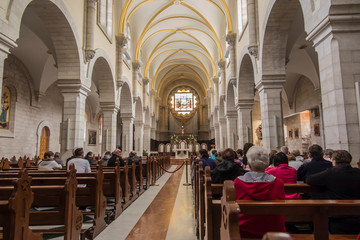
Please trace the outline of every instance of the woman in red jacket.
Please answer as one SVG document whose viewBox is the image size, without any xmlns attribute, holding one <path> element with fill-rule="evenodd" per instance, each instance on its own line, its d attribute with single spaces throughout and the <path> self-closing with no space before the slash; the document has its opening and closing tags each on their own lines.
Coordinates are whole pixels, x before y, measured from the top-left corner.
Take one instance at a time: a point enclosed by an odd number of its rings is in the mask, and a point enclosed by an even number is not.
<svg viewBox="0 0 360 240">
<path fill-rule="evenodd" d="M 240 176 L 234 180 L 237 200 L 253 200 L 257 201 L 262 200 L 280 200 L 285 199 L 284 185 L 282 180 L 266 173 L 265 170 L 269 164 L 269 160 L 268 153 L 262 148 L 258 146 L 252 146 L 247 153 L 248 163 L 251 171 L 242 176 Z M 283 215 L 261 215 L 239 214 L 239 227 L 241 238 L 262 238 L 266 232 L 286 232 L 285 223 Z"/>
</svg>

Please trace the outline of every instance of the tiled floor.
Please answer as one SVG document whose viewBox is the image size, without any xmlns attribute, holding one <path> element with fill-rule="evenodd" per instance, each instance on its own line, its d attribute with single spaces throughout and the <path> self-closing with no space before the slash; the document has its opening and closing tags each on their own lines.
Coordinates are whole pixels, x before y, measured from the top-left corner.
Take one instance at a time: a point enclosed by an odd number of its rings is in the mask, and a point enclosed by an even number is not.
<svg viewBox="0 0 360 240">
<path fill-rule="evenodd" d="M 194 227 L 193 214 L 192 190 L 190 186 L 182 186 L 185 181 L 185 170 L 183 169 L 173 174 L 165 173 L 157 182 L 161 185 L 157 187 L 151 187 L 142 195 L 112 223 L 96 238 L 96 240 L 117 239 L 125 239 L 129 240 L 138 239 L 175 240 L 179 239 L 186 240 L 196 240 Z M 169 170 L 174 170 L 177 166 L 172 166 Z"/>
</svg>

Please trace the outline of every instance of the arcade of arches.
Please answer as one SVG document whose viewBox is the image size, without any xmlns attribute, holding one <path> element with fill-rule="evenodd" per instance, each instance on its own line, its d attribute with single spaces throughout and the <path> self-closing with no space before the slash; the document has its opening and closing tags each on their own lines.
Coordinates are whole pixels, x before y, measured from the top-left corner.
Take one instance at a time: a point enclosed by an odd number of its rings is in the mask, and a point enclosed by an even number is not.
<svg viewBox="0 0 360 240">
<path fill-rule="evenodd" d="M 359 109 L 359 45 L 359 26 L 351 16 L 358 13 L 358 1 L 346 1 L 340 4 L 329 0 L 294 1 L 276 0 L 259 1 L 251 0 L 157 0 L 88 0 L 75 2 L 68 0 L 3 0 L 0 5 L 0 89 L 2 93 L 2 103 L 0 127 L 0 156 L 9 157 L 15 154 L 31 156 L 42 154 L 44 148 L 61 152 L 65 159 L 75 147 L 84 147 L 86 151 L 101 153 L 121 147 L 126 154 L 133 149 L 139 152 L 157 151 L 158 144 L 169 142 L 172 135 L 185 139 L 191 135 L 200 143 L 215 144 L 215 149 L 240 148 L 248 141 L 270 150 L 286 145 L 292 150 L 306 151 L 309 145 L 316 143 L 325 148 L 349 150 L 355 159 L 360 158 Z M 197 107 L 190 100 L 190 112 L 180 114 L 169 102 L 179 89 L 188 89 L 197 99 Z M 42 129 L 46 129 L 46 148 Z M 181 106 L 189 103 L 183 97 Z"/>
</svg>

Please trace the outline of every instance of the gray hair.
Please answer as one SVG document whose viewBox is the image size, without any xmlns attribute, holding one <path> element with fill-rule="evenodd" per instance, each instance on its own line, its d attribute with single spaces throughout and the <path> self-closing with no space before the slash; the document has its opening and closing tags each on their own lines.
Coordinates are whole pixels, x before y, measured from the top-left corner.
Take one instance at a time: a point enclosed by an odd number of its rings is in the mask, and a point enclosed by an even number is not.
<svg viewBox="0 0 360 240">
<path fill-rule="evenodd" d="M 265 170 L 269 165 L 269 157 L 267 151 L 263 148 L 259 146 L 252 146 L 248 151 L 246 157 L 247 155 L 247 158 L 252 170 L 258 172 L 264 172 Z"/>
<path fill-rule="evenodd" d="M 287 146 L 282 146 L 281 148 L 281 152 L 286 153 L 284 154 L 289 154 L 289 150 Z"/>
</svg>

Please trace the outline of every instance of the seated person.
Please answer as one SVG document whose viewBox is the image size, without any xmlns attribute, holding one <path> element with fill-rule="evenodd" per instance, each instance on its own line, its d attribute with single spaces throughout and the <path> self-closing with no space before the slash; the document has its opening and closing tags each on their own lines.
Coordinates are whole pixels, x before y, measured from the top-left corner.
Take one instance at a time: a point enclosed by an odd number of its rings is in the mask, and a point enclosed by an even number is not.
<svg viewBox="0 0 360 240">
<path fill-rule="evenodd" d="M 75 168 L 77 171 L 77 173 L 87 173 L 91 172 L 91 170 L 89 162 L 85 159 L 84 158 L 84 153 L 83 148 L 77 148 L 74 153 L 74 158 L 68 161 L 67 168 L 69 171 L 70 164 L 73 163 Z"/>
<path fill-rule="evenodd" d="M 209 157 L 208 153 L 205 149 L 201 149 L 200 151 L 199 149 L 199 162 L 202 162 L 203 164 L 203 168 L 204 170 L 206 166 L 210 166 L 210 169 L 213 170 L 216 166 L 216 164 L 214 160 L 210 158 Z"/>
<path fill-rule="evenodd" d="M 217 151 L 217 149 L 216 151 L 215 149 L 211 151 L 211 155 L 212 154 L 210 158 L 215 159 Z"/>
<path fill-rule="evenodd" d="M 111 153 L 112 152 L 108 151 L 106 152 L 105 153 L 103 159 L 102 157 L 102 162 L 103 166 L 107 166 L 108 162 L 111 157 Z"/>
<path fill-rule="evenodd" d="M 243 155 L 243 151 L 242 149 L 238 149 L 237 151 L 236 149 L 236 154 L 237 156 L 234 160 L 235 164 L 236 163 L 243 168 L 245 168 L 245 166 L 242 162 Z"/>
<path fill-rule="evenodd" d="M 94 164 L 93 157 L 93 152 L 90 151 L 86 154 L 85 159 L 88 160 L 89 164 Z"/>
<path fill-rule="evenodd" d="M 45 152 L 44 157 L 44 159 L 40 161 L 40 163 L 38 165 L 38 170 L 58 170 L 62 169 L 62 166 L 55 161 L 54 158 L 54 153 L 51 151 L 47 151 L 49 152 Z"/>
<path fill-rule="evenodd" d="M 306 182 L 311 185 L 322 187 L 326 188 L 328 199 L 337 200 L 360 200 L 360 169 L 356 168 L 352 168 L 350 164 L 352 160 L 352 157 L 348 151 L 344 150 L 338 150 L 333 152 L 332 157 L 333 168 L 329 168 L 322 172 L 307 177 Z M 333 234 L 358 234 L 360 231 L 360 216 L 354 216 L 348 215 L 346 216 L 334 216 L 329 218 L 329 231 Z"/>
<path fill-rule="evenodd" d="M 54 160 L 59 164 L 62 166 L 64 165 L 63 162 L 60 157 L 61 156 L 60 152 L 55 152 L 54 156 Z"/>
<path fill-rule="evenodd" d="M 274 168 L 267 169 L 266 173 L 270 174 L 280 179 L 285 183 L 296 183 L 297 179 L 297 173 L 296 169 L 293 168 L 288 165 L 288 157 L 282 152 L 278 152 L 274 157 Z M 291 194 L 287 194 L 285 195 L 285 199 L 301 199 L 301 197 L 299 193 L 293 193 Z"/>
<path fill-rule="evenodd" d="M 116 159 L 119 158 L 120 164 L 120 166 L 124 166 L 124 160 L 122 158 L 122 151 L 120 149 L 116 149 L 113 153 L 111 157 L 108 162 L 107 166 L 110 167 L 115 167 L 116 165 Z"/>
<path fill-rule="evenodd" d="M 217 184 L 222 184 L 226 180 L 230 180 L 234 181 L 236 177 L 240 176 L 245 174 L 246 171 L 236 163 L 234 161 L 236 154 L 233 149 L 229 148 L 228 148 L 224 150 L 223 150 L 221 154 L 223 159 L 223 161 L 213 170 L 211 175 L 212 179 L 212 183 Z"/>
<path fill-rule="evenodd" d="M 269 164 L 269 157 L 266 151 L 262 148 L 258 146 L 252 146 L 246 153 L 250 172 L 245 173 L 245 175 L 237 177 L 234 182 L 237 200 L 253 200 L 257 201 L 266 200 L 280 200 L 285 199 L 284 185 L 282 180 L 264 172 Z M 262 238 L 265 233 L 270 232 L 286 232 L 284 215 L 261 215 L 239 214 L 239 227 L 241 238 Z"/>
<path fill-rule="evenodd" d="M 216 151 L 214 160 L 217 166 L 218 165 L 223 161 L 222 155 L 221 157 L 221 153 L 217 152 Z"/>
<path fill-rule="evenodd" d="M 134 150 L 129 153 L 128 161 L 128 165 L 131 165 L 132 163 L 133 158 L 135 158 L 135 164 L 138 165 L 140 160 L 140 159 L 137 155 L 136 150 L 135 152 Z"/>
</svg>

